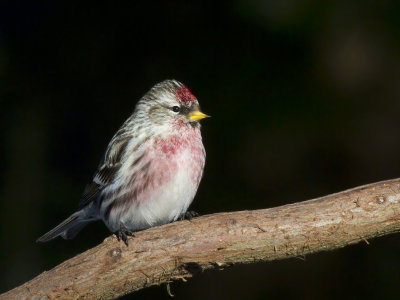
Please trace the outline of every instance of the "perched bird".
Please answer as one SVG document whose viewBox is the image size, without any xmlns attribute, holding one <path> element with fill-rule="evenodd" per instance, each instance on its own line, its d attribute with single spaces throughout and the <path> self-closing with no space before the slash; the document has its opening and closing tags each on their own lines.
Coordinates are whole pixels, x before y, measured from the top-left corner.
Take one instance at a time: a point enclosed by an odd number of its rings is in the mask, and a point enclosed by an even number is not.
<svg viewBox="0 0 400 300">
<path fill-rule="evenodd" d="M 166 80 L 154 86 L 139 100 L 133 113 L 125 122 L 110 141 L 103 158 L 91 182 L 86 186 L 77 211 L 53 229 L 39 238 L 37 242 L 45 242 L 60 236 L 66 239 L 73 239 L 83 227 L 96 220 L 102 220 L 111 231 L 128 246 L 127 237 L 137 231 L 175 221 L 181 217 L 191 218 L 195 214 L 187 210 L 195 195 L 202 177 L 205 160 L 205 151 L 202 141 L 199 121 L 208 116 L 201 112 L 198 101 L 185 85 L 175 80 Z"/>
</svg>

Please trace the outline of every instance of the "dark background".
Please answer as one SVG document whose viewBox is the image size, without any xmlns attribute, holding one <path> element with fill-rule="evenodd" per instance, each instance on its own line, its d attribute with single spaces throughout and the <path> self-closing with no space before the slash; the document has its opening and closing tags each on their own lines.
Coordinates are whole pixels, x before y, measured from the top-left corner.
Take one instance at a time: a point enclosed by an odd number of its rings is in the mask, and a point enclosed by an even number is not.
<svg viewBox="0 0 400 300">
<path fill-rule="evenodd" d="M 208 156 L 204 177 L 192 208 L 203 214 L 225 211 L 265 208 L 305 200 L 364 184 L 400 176 L 400 29 L 400 1 L 261 1 L 236 0 L 223 2 L 166 1 L 162 3 L 134 1 L 128 6 L 115 3 L 90 5 L 68 3 L 3 1 L 0 10 L 0 126 L 1 130 L 0 163 L 0 291 L 6 291 L 65 260 L 101 242 L 109 233 L 101 222 L 88 227 L 72 241 L 57 240 L 44 244 L 36 244 L 35 240 L 74 211 L 84 187 L 94 171 L 110 138 L 132 111 L 137 100 L 154 84 L 167 78 L 174 78 L 184 82 L 198 98 L 204 111 L 214 117 L 203 122 L 203 137 Z M 307 256 L 306 260 L 294 259 L 254 265 L 237 266 L 224 271 L 208 271 L 185 283 L 173 283 L 171 289 L 178 299 L 398 299 L 400 294 L 400 235 L 393 235 L 336 251 Z M 147 289 L 126 297 L 134 299 L 169 299 L 165 286 Z"/>
</svg>

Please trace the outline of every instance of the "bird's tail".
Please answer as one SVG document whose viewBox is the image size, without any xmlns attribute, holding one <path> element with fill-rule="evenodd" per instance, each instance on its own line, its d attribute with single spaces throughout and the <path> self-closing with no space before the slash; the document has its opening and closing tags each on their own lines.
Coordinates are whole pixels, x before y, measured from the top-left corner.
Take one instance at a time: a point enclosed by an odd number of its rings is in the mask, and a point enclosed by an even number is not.
<svg viewBox="0 0 400 300">
<path fill-rule="evenodd" d="M 75 237 L 87 224 L 96 220 L 92 218 L 88 218 L 83 210 L 81 210 L 76 212 L 54 228 L 36 240 L 36 242 L 46 242 L 51 240 L 59 236 L 63 237 L 65 239 L 71 239 Z"/>
</svg>

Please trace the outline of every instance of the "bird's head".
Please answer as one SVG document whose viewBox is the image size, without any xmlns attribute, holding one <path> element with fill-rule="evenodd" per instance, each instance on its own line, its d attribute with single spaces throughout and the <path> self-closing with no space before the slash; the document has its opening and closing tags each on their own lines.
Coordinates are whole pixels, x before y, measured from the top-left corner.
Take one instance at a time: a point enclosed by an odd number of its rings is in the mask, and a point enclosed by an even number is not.
<svg viewBox="0 0 400 300">
<path fill-rule="evenodd" d="M 146 111 L 150 121 L 156 125 L 161 125 L 186 126 L 199 127 L 199 121 L 209 116 L 200 111 L 200 107 L 197 99 L 186 86 L 179 82 L 174 80 L 166 80 L 155 85 L 141 100 L 142 104 L 146 106 Z"/>
</svg>

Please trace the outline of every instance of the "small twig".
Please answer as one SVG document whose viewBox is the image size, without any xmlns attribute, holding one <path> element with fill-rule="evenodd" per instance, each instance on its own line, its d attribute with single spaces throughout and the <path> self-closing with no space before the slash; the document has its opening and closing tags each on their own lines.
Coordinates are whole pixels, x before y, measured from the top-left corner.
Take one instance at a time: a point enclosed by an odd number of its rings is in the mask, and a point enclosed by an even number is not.
<svg viewBox="0 0 400 300">
<path fill-rule="evenodd" d="M 370 245 L 369 241 L 364 237 L 362 236 L 359 237 L 368 245 Z"/>
<path fill-rule="evenodd" d="M 170 283 L 167 283 L 166 288 L 167 288 L 167 292 L 170 297 L 174 297 L 174 296 L 171 291 Z"/>
</svg>

